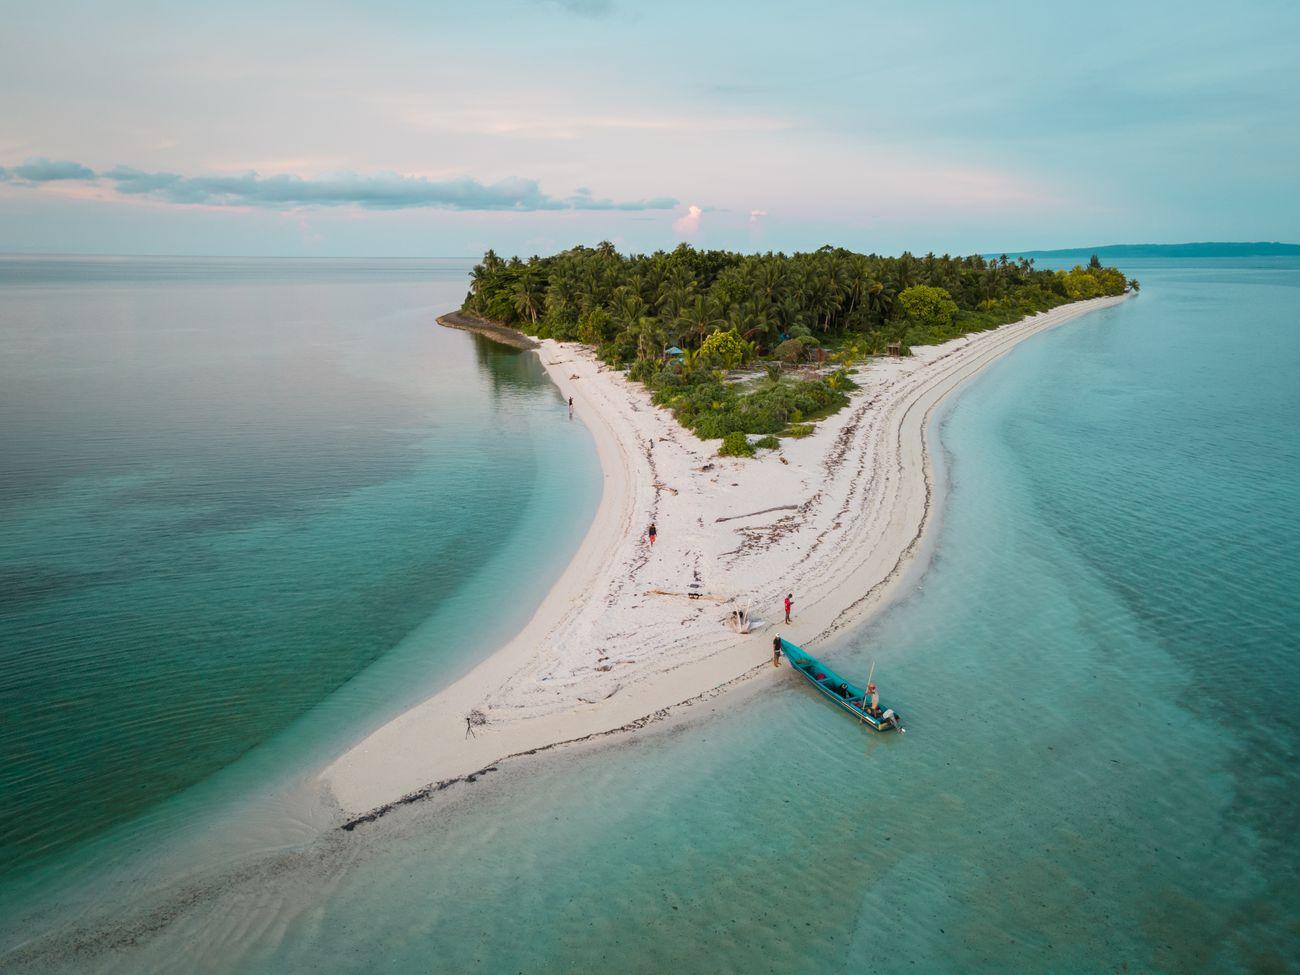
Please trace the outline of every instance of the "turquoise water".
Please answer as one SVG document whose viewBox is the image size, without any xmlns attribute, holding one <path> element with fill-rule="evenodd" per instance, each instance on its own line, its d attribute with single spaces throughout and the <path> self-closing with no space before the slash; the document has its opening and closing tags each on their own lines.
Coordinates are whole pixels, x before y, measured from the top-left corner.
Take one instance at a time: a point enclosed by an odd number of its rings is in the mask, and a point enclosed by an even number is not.
<svg viewBox="0 0 1300 975">
<path fill-rule="evenodd" d="M 0 258 L 0 711 L 0 880 L 24 885 L 43 872 L 82 864 L 85 841 L 98 842 L 105 856 L 194 810 L 175 799 L 202 782 L 202 803 L 246 791 L 273 773 L 327 751 L 462 672 L 523 620 L 576 547 L 598 498 L 599 474 L 588 435 L 567 413 L 537 360 L 432 322 L 462 297 L 467 262 L 108 260 Z M 235 766 L 218 789 L 211 776 Z"/>
<path fill-rule="evenodd" d="M 908 719 L 906 737 L 868 737 L 794 678 L 744 688 L 679 726 L 600 748 L 528 763 L 391 815 L 376 826 L 266 854 L 160 895 L 162 915 L 116 906 L 104 940 L 54 939 L 40 961 L 70 970 L 298 972 L 613 971 L 1288 971 L 1300 964 L 1296 695 L 1300 690 L 1300 522 L 1300 467 L 1295 434 L 1300 416 L 1300 262 L 1134 262 L 1143 295 L 1029 341 L 982 374 L 940 418 L 948 494 L 930 567 L 907 597 L 860 634 L 819 650 L 846 673 L 864 673 L 874 659 L 883 693 Z"/>
</svg>

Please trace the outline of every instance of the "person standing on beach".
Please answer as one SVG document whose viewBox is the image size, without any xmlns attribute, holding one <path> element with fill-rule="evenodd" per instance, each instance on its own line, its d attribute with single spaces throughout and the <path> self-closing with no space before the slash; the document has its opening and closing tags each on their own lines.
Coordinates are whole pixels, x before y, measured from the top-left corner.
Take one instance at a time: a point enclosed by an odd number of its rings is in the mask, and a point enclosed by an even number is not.
<svg viewBox="0 0 1300 975">
<path fill-rule="evenodd" d="M 568 414 L 570 419 L 574 418 L 573 417 L 574 409 L 574 402 L 573 397 L 568 397 Z"/>
<path fill-rule="evenodd" d="M 784 602 L 785 622 L 788 624 L 792 622 L 791 615 L 793 604 L 793 596 L 792 593 L 786 596 Z"/>
<path fill-rule="evenodd" d="M 773 654 L 772 661 L 774 667 L 779 667 L 782 654 L 781 642 L 781 638 L 778 636 L 773 639 Z"/>
<path fill-rule="evenodd" d="M 653 546 L 657 536 L 657 529 L 655 523 L 651 522 L 649 526 L 647 533 L 650 545 Z"/>
</svg>

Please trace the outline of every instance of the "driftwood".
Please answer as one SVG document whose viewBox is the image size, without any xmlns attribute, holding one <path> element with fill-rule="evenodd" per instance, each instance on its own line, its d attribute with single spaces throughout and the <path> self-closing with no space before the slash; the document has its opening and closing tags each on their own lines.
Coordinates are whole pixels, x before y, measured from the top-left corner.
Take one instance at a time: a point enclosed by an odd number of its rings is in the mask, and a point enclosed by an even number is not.
<svg viewBox="0 0 1300 975">
<path fill-rule="evenodd" d="M 715 519 L 715 523 L 718 523 L 750 517 L 775 511 L 796 509 L 800 506 L 793 504 L 782 505 L 740 515 L 732 516 L 719 517 Z"/>
<path fill-rule="evenodd" d="M 711 594 L 690 592 L 678 592 L 659 589 L 650 589 L 647 594 L 675 597 L 685 597 L 694 600 L 700 600 L 700 599 L 722 603 L 730 601 L 730 597 L 725 597 Z"/>
</svg>

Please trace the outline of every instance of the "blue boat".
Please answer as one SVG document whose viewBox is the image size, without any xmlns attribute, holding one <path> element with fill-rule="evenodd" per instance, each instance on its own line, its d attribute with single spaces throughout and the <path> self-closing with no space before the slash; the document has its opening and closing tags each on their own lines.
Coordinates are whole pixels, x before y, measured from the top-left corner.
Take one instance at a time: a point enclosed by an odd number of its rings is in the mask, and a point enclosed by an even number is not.
<svg viewBox="0 0 1300 975">
<path fill-rule="evenodd" d="M 778 637 L 781 649 L 794 670 L 803 677 L 822 694 L 876 732 L 903 731 L 901 716 L 891 709 L 881 707 L 877 712 L 873 712 L 865 689 L 848 681 L 798 646 Z"/>
</svg>

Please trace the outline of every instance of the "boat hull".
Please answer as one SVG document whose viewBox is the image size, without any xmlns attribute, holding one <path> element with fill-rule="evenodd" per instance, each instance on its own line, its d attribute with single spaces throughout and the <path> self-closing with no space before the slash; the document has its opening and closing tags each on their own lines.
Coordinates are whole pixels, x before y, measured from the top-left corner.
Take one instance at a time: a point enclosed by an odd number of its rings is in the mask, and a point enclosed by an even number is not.
<svg viewBox="0 0 1300 975">
<path fill-rule="evenodd" d="M 865 689 L 846 680 L 798 646 L 781 639 L 782 651 L 793 669 L 823 696 L 854 717 L 874 732 L 885 733 L 901 729 L 901 719 L 897 714 L 882 708 L 882 714 L 879 718 L 863 708 L 862 703 L 866 694 Z M 894 721 L 884 719 L 886 714 L 893 714 Z"/>
</svg>

